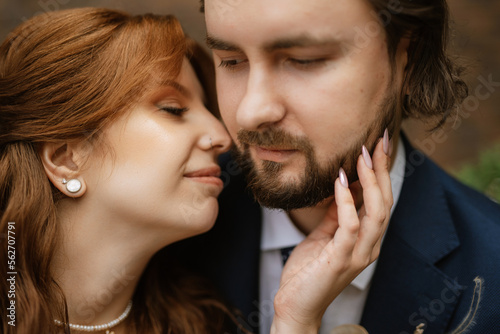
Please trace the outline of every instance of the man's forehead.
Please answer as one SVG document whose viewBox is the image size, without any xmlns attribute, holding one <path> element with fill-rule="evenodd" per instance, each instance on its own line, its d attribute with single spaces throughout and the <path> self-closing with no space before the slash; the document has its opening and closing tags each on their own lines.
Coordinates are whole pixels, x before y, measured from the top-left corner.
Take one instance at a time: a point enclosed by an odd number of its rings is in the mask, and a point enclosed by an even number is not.
<svg viewBox="0 0 500 334">
<path fill-rule="evenodd" d="M 339 19 L 331 15 L 342 14 L 348 11 L 363 9 L 374 9 L 369 1 L 365 0 L 263 0 L 254 0 L 250 1 L 240 0 L 205 0 L 203 7 L 204 13 L 224 21 L 233 18 L 239 19 L 246 16 L 256 22 L 261 21 L 263 17 L 267 17 L 271 16 L 275 18 L 283 17 L 292 14 L 305 17 L 316 16 L 322 14 L 330 16 L 331 19 Z M 256 11 L 259 15 L 253 16 Z"/>
<path fill-rule="evenodd" d="M 348 39 L 355 33 L 356 26 L 360 29 L 370 21 L 377 20 L 370 15 L 371 6 L 364 0 L 327 0 L 277 0 L 269 1 L 257 0 L 240 3 L 236 0 L 227 2 L 223 0 L 207 0 L 206 5 L 206 16 L 208 37 L 207 41 L 210 48 L 221 50 L 233 50 L 241 43 L 247 45 L 251 42 L 255 41 L 259 48 L 270 50 L 281 48 L 331 44 L 338 43 Z"/>
</svg>

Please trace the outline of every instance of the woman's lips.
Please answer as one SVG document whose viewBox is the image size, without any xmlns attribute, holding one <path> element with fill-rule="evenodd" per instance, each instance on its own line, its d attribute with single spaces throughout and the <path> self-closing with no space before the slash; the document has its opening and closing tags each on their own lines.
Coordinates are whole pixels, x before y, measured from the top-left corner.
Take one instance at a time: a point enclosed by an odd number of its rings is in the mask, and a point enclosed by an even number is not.
<svg viewBox="0 0 500 334">
<path fill-rule="evenodd" d="M 221 179 L 220 180 L 221 171 L 220 167 L 216 166 L 212 166 L 210 167 L 204 168 L 191 172 L 185 174 L 184 176 L 194 181 L 202 183 L 211 184 L 217 186 L 221 188 L 223 187 L 223 183 Z"/>
</svg>

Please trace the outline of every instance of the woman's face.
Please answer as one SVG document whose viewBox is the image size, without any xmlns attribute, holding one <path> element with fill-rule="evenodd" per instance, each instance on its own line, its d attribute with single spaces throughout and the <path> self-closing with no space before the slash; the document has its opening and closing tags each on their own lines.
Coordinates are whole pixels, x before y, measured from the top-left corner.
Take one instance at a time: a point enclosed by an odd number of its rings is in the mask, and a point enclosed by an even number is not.
<svg viewBox="0 0 500 334">
<path fill-rule="evenodd" d="M 184 60 L 183 67 L 178 79 L 158 87 L 146 95 L 130 112 L 116 120 L 111 126 L 104 131 L 104 143 L 110 147 L 110 153 L 103 158 L 93 158 L 83 176 L 87 185 L 87 191 L 82 200 L 92 202 L 90 206 L 103 211 L 101 217 L 140 225 L 140 229 L 150 226 L 163 229 L 167 226 L 169 238 L 180 239 L 203 232 L 212 227 L 218 211 L 217 197 L 222 190 L 223 184 L 219 176 L 219 171 L 216 158 L 230 147 L 230 138 L 222 124 L 205 108 L 203 90 L 189 62 Z"/>
</svg>

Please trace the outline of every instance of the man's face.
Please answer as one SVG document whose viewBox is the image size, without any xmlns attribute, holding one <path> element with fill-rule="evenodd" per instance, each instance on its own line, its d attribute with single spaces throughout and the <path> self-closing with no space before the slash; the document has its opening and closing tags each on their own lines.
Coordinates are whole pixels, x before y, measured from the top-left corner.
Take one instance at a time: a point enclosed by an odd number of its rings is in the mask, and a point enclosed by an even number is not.
<svg viewBox="0 0 500 334">
<path fill-rule="evenodd" d="M 213 50 L 216 70 L 220 110 L 225 123 L 236 145 L 240 162 L 250 177 L 249 184 L 260 203 L 266 206 L 283 208 L 287 210 L 314 205 L 332 195 L 339 167 L 344 167 L 351 181 L 357 179 L 355 165 L 363 144 L 371 151 L 387 126 L 391 131 L 399 120 L 399 95 L 406 58 L 405 50 L 398 49 L 395 66 L 391 68 L 383 26 L 377 21 L 375 12 L 366 0 L 258 0 L 248 1 L 206 0 L 205 9 L 209 47 Z"/>
</svg>

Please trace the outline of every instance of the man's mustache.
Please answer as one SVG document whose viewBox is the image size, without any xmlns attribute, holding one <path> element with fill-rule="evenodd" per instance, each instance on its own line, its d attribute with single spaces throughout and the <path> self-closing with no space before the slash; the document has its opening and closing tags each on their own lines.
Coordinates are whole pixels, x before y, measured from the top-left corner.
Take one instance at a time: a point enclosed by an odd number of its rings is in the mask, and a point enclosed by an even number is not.
<svg viewBox="0 0 500 334">
<path fill-rule="evenodd" d="M 308 152 L 313 151 L 312 146 L 306 137 L 301 137 L 290 134 L 281 129 L 275 128 L 268 128 L 261 131 L 238 130 L 237 137 L 238 141 L 246 146 L 251 145 L 262 147 L 268 147 L 285 149 L 290 150 L 298 150 Z"/>
</svg>

